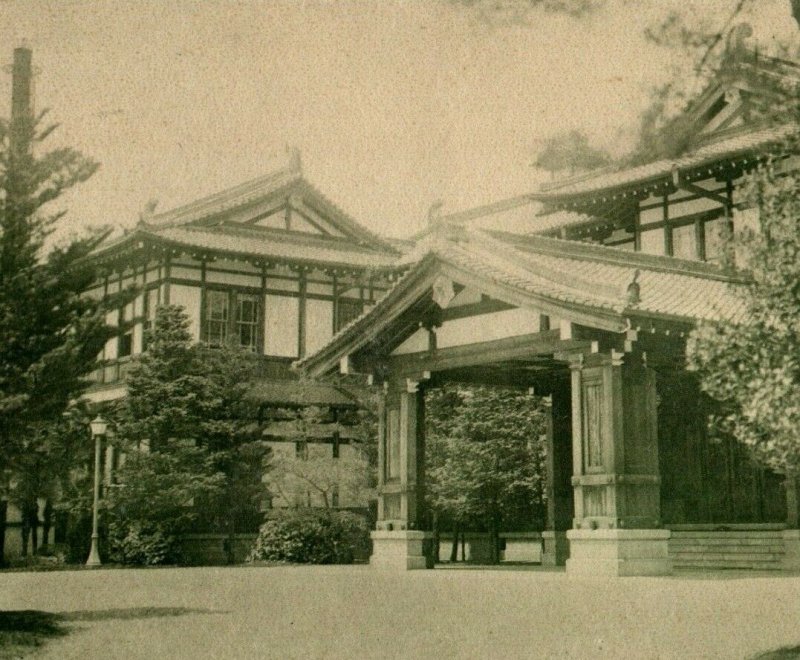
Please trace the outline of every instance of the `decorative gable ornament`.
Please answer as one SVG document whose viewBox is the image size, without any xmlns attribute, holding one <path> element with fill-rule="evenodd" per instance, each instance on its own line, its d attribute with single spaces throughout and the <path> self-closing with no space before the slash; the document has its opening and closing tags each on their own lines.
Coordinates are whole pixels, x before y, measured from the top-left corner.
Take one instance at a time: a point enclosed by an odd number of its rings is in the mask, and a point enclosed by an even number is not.
<svg viewBox="0 0 800 660">
<path fill-rule="evenodd" d="M 453 282 L 451 279 L 443 275 L 439 275 L 435 280 L 432 286 L 432 299 L 441 309 L 445 309 L 453 299 L 455 296 L 455 292 Z"/>
</svg>

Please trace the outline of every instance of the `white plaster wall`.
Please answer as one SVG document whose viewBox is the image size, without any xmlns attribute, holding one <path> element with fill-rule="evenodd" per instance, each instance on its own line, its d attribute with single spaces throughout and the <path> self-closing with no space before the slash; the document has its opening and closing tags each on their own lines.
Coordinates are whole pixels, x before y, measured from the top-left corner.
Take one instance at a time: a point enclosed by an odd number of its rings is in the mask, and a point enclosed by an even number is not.
<svg viewBox="0 0 800 660">
<path fill-rule="evenodd" d="M 136 323 L 133 328 L 133 341 L 132 354 L 136 355 L 141 353 L 143 349 L 143 327 L 142 323 Z"/>
<path fill-rule="evenodd" d="M 426 351 L 428 350 L 429 342 L 429 337 L 428 332 L 425 328 L 420 328 L 392 351 L 392 354 L 397 355 Z"/>
<path fill-rule="evenodd" d="M 221 284 L 239 286 L 243 286 L 255 288 L 260 288 L 261 284 L 261 280 L 260 276 L 243 274 L 227 273 L 220 272 L 208 269 L 206 273 L 206 281 L 210 284 Z"/>
<path fill-rule="evenodd" d="M 533 333 L 540 332 L 540 311 L 521 308 L 507 310 L 447 321 L 436 330 L 438 348 L 444 348 L 494 340 Z"/>
<path fill-rule="evenodd" d="M 298 349 L 299 305 L 299 299 L 287 296 L 266 295 L 265 307 L 264 350 L 266 355 L 285 357 L 297 357 Z"/>
<path fill-rule="evenodd" d="M 183 307 L 189 319 L 189 331 L 194 341 L 199 341 L 200 335 L 200 289 L 196 287 L 172 284 L 170 288 L 170 302 L 175 305 L 179 305 Z"/>
<path fill-rule="evenodd" d="M 311 354 L 326 343 L 332 337 L 333 331 L 333 304 L 331 301 L 308 299 L 306 301 L 306 355 Z"/>
</svg>

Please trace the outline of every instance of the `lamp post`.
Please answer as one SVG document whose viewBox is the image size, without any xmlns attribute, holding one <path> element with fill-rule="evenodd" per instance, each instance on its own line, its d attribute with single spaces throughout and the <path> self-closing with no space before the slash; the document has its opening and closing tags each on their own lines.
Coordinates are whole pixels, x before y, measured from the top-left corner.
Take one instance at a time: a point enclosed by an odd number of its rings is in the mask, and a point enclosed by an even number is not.
<svg viewBox="0 0 800 660">
<path fill-rule="evenodd" d="M 85 566 L 92 567 L 101 566 L 101 562 L 98 549 L 98 541 L 99 537 L 98 528 L 98 512 L 100 491 L 101 451 L 101 437 L 105 435 L 108 424 L 99 414 L 95 419 L 90 422 L 90 427 L 95 446 L 94 486 L 93 491 L 92 526 L 91 546 L 90 553 Z"/>
</svg>

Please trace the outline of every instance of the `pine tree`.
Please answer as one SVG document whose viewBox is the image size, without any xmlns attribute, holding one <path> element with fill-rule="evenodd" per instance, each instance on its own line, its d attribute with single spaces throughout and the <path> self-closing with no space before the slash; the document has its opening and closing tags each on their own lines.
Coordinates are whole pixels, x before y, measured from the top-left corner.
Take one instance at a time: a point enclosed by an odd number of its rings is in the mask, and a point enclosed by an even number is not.
<svg viewBox="0 0 800 660">
<path fill-rule="evenodd" d="M 66 212 L 54 210 L 53 204 L 65 191 L 86 180 L 96 171 L 98 165 L 70 147 L 43 151 L 43 144 L 57 126 L 44 124 L 45 112 L 35 117 L 27 106 L 16 106 L 11 120 L 0 120 L 0 500 L 7 496 L 9 483 L 15 480 L 21 460 L 37 450 L 36 444 L 44 435 L 34 433 L 35 427 L 58 419 L 68 404 L 88 386 L 87 376 L 94 369 L 98 353 L 115 330 L 106 326 L 104 313 L 119 300 L 93 300 L 82 295 L 96 277 L 95 267 L 87 257 L 103 237 L 95 233 L 54 248 L 48 246 L 48 238 Z M 5 508 L 0 511 L 0 539 L 5 535 Z"/>
</svg>

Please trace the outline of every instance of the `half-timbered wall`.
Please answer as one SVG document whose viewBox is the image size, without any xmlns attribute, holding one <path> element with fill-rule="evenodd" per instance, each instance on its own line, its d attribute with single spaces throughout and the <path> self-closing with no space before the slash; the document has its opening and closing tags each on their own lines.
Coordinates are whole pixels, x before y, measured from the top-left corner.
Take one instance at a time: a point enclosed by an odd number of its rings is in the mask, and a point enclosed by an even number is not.
<svg viewBox="0 0 800 660">
<path fill-rule="evenodd" d="M 349 271 L 331 270 L 292 265 L 258 266 L 243 260 L 195 258 L 187 255 L 174 255 L 108 272 L 86 294 L 101 297 L 135 285 L 142 290 L 132 303 L 107 315 L 107 323 L 121 327 L 119 335 L 109 340 L 100 356 L 106 365 L 93 376 L 100 383 L 113 383 L 123 378 L 130 359 L 145 350 L 145 332 L 154 320 L 156 307 L 161 303 L 183 306 L 189 319 L 189 330 L 194 340 L 215 343 L 225 341 L 242 346 L 265 356 L 283 360 L 300 357 L 319 348 L 341 327 L 355 318 L 384 292 L 387 283 Z"/>
</svg>

